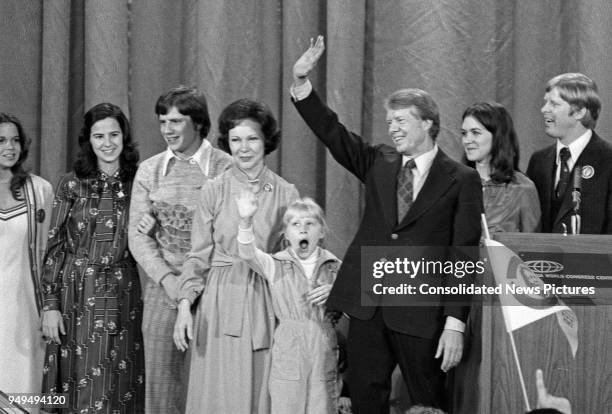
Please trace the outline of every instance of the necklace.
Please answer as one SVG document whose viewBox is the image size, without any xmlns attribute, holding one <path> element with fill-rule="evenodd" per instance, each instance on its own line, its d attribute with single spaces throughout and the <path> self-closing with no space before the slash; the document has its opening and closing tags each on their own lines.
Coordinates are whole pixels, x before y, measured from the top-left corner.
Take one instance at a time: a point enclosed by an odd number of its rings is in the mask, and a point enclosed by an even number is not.
<svg viewBox="0 0 612 414">
<path fill-rule="evenodd" d="M 261 177 L 265 169 L 265 166 L 262 166 L 262 168 L 254 178 L 250 178 L 248 174 L 245 171 L 238 167 L 238 170 L 245 176 L 246 180 L 254 193 L 257 194 L 261 189 L 260 183 L 261 179 Z"/>
<path fill-rule="evenodd" d="M 248 173 L 240 168 L 239 166 L 238 169 L 246 178 L 248 182 L 252 184 L 260 181 L 260 178 L 265 168 L 263 165 L 262 167 L 255 177 L 254 178 L 250 178 Z"/>
</svg>

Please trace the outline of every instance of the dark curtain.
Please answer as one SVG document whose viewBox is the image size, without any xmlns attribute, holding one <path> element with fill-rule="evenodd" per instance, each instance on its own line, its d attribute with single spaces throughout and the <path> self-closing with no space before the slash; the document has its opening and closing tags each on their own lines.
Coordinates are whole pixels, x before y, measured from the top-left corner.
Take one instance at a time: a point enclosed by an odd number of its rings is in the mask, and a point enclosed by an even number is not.
<svg viewBox="0 0 612 414">
<path fill-rule="evenodd" d="M 327 241 L 328 247 L 341 256 L 359 223 L 360 207 L 360 184 L 335 163 L 312 136 L 292 107 L 288 92 L 293 62 L 318 33 L 326 35 L 327 51 L 313 78 L 315 86 L 348 126 L 378 144 L 387 140 L 382 101 L 387 94 L 400 87 L 418 87 L 431 92 L 441 108 L 442 128 L 438 144 L 457 159 L 462 155 L 459 134 L 461 113 L 466 106 L 479 100 L 496 100 L 506 105 L 513 114 L 521 144 L 521 164 L 524 168 L 531 153 L 552 141 L 544 135 L 540 112 L 545 81 L 560 72 L 581 71 L 592 77 L 599 85 L 604 107 L 597 132 L 609 140 L 612 124 L 608 111 L 612 98 L 612 53 L 607 41 L 612 36 L 612 4 L 607 0 L 560 1 L 456 0 L 263 0 L 257 1 L 221 0 L 0 0 L 0 66 L 0 110 L 13 113 L 21 119 L 34 142 L 29 161 L 32 170 L 53 182 L 72 166 L 83 111 L 100 101 L 112 101 L 128 112 L 143 159 L 164 149 L 152 107 L 160 93 L 180 83 L 197 86 L 207 93 L 213 120 L 227 103 L 244 96 L 267 102 L 280 119 L 283 131 L 283 146 L 266 160 L 272 168 L 297 185 L 302 194 L 312 196 L 325 207 L 332 232 Z M 214 127 L 210 139 L 216 141 Z"/>
<path fill-rule="evenodd" d="M 533 151 L 553 142 L 544 133 L 540 112 L 545 82 L 554 75 L 570 71 L 583 72 L 597 81 L 604 107 L 596 132 L 611 140 L 612 52 L 607 40 L 612 38 L 612 2 L 605 0 L 258 0 L 0 0 L 0 111 L 11 112 L 20 118 L 33 142 L 29 163 L 31 170 L 54 183 L 73 163 L 83 111 L 105 100 L 120 105 L 130 117 L 142 160 L 164 149 L 153 108 L 158 95 L 177 84 L 195 85 L 207 94 L 213 120 L 223 107 L 234 100 L 246 96 L 266 102 L 279 118 L 283 131 L 282 148 L 267 157 L 268 165 L 325 207 L 331 232 L 326 245 L 341 258 L 358 225 L 361 209 L 360 184 L 334 161 L 318 143 L 296 113 L 288 97 L 293 62 L 309 45 L 309 39 L 320 33 L 326 36 L 327 50 L 312 79 L 315 86 L 347 126 L 375 144 L 387 141 L 383 98 L 397 88 L 416 87 L 430 91 L 441 108 L 442 128 L 438 141 L 441 147 L 457 160 L 461 157 L 460 116 L 465 107 L 477 101 L 494 100 L 506 105 L 513 115 L 520 141 L 523 169 Z M 557 387 L 551 383 L 549 390 L 554 394 Z M 209 137 L 215 143 L 215 127 Z"/>
</svg>

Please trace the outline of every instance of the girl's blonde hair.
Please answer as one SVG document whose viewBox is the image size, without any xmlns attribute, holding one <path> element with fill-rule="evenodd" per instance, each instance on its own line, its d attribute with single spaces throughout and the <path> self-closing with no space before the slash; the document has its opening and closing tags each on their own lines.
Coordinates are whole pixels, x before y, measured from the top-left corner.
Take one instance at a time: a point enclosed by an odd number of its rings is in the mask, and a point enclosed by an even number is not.
<svg viewBox="0 0 612 414">
<path fill-rule="evenodd" d="M 314 200 L 309 197 L 304 197 L 296 200 L 288 206 L 283 216 L 283 227 L 286 229 L 290 221 L 299 213 L 304 213 L 316 219 L 321 225 L 325 236 L 328 232 L 328 227 L 325 219 L 323 210 Z"/>
</svg>

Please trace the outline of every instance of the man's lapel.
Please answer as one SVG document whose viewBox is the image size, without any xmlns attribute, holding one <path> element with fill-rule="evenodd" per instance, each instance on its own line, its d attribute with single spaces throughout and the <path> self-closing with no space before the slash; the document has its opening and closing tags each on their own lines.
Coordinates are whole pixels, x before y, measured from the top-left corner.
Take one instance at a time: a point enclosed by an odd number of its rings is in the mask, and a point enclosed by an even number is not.
<svg viewBox="0 0 612 414">
<path fill-rule="evenodd" d="M 413 204 L 404 218 L 397 226 L 398 230 L 408 225 L 416 220 L 428 210 L 433 207 L 438 200 L 445 194 L 455 181 L 453 172 L 449 165 L 447 156 L 439 149 L 437 154 L 433 161 L 427 178 Z"/>
<path fill-rule="evenodd" d="M 396 153 L 392 156 L 386 157 L 383 160 L 378 166 L 378 170 L 374 174 L 374 178 L 382 209 L 381 213 L 387 222 L 389 228 L 395 228 L 397 223 L 397 177 L 402 164 L 402 156 Z"/>
</svg>

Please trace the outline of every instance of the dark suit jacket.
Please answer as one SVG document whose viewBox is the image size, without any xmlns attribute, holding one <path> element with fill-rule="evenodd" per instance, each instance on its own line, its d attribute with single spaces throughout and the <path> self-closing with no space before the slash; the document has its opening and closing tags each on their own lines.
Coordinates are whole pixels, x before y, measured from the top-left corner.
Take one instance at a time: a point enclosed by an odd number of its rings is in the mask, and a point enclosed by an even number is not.
<svg viewBox="0 0 612 414">
<path fill-rule="evenodd" d="M 612 145 L 600 138 L 594 131 L 591 139 L 574 165 L 583 167 L 588 166 L 592 167 L 594 173 L 591 178 L 583 178 L 582 183 L 580 213 L 582 221 L 581 234 L 612 234 Z M 529 162 L 527 173 L 528 177 L 535 183 L 541 204 L 542 212 L 542 232 L 549 233 L 563 233 L 561 223 L 566 224 L 569 233 L 571 229 L 571 216 L 573 207 L 571 194 L 572 190 L 570 185 L 565 193 L 558 213 L 555 218 L 551 216 L 551 210 L 556 164 L 556 143 L 533 154 Z"/>
<path fill-rule="evenodd" d="M 337 115 L 322 102 L 314 90 L 306 99 L 294 103 L 301 116 L 316 135 L 327 147 L 336 160 L 365 184 L 365 209 L 357 234 L 349 247 L 327 303 L 328 307 L 346 312 L 350 316 L 365 320 L 372 318 L 376 310 L 375 306 L 366 307 L 361 305 L 361 247 L 370 245 L 403 246 L 474 246 L 478 244 L 481 233 L 480 216 L 482 209 L 481 181 L 475 170 L 451 160 L 439 149 L 426 180 L 415 201 L 404 219 L 397 224 L 396 178 L 403 158 L 393 147 L 385 145 L 371 146 L 360 137 L 348 131 L 338 120 Z M 442 297 L 433 298 L 432 307 L 383 307 L 382 311 L 386 326 L 396 331 L 424 338 L 433 338 L 441 332 L 446 316 L 451 315 L 465 322 L 469 308 L 445 303 Z"/>
</svg>

